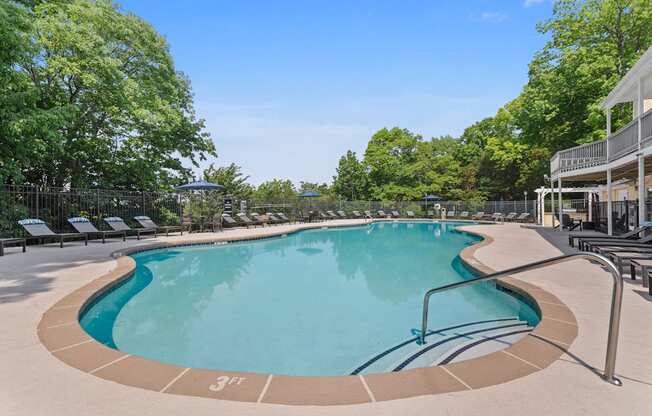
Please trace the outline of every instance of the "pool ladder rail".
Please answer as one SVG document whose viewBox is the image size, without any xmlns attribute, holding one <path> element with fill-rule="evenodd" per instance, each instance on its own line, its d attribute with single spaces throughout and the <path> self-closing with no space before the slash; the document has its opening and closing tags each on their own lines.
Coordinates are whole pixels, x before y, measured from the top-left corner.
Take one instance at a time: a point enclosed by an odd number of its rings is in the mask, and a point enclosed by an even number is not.
<svg viewBox="0 0 652 416">
<path fill-rule="evenodd" d="M 478 283 L 495 280 L 501 277 L 520 273 L 570 261 L 581 258 L 598 262 L 610 272 L 613 279 L 611 306 L 605 363 L 605 368 L 603 376 L 604 380 L 616 386 L 621 386 L 622 382 L 615 376 L 615 368 L 622 302 L 623 283 L 621 274 L 614 264 L 604 256 L 595 253 L 583 252 L 559 256 L 538 261 L 470 279 L 464 281 L 441 286 L 429 290 L 424 294 L 421 330 L 419 334 L 419 344 L 424 345 L 426 341 L 429 301 L 433 294 L 468 286 Z"/>
</svg>

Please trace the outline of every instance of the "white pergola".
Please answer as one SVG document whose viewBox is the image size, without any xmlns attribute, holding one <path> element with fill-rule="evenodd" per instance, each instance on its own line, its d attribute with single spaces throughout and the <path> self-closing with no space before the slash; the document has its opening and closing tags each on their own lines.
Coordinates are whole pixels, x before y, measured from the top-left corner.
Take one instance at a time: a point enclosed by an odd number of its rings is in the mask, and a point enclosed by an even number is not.
<svg viewBox="0 0 652 416">
<path fill-rule="evenodd" d="M 592 211 L 594 199 L 594 195 L 604 189 L 604 186 L 595 185 L 593 186 L 580 187 L 578 188 L 572 187 L 557 189 L 544 187 L 540 187 L 534 190 L 537 194 L 537 218 L 537 223 L 544 226 L 545 206 L 545 199 L 548 194 L 552 195 L 551 204 L 551 211 L 553 215 L 553 226 L 554 224 L 555 202 L 554 192 L 560 192 L 560 205 L 558 213 L 559 213 L 560 222 L 562 217 L 563 209 L 561 205 L 561 194 L 566 193 L 579 193 L 588 194 L 588 221 L 592 221 Z"/>
</svg>

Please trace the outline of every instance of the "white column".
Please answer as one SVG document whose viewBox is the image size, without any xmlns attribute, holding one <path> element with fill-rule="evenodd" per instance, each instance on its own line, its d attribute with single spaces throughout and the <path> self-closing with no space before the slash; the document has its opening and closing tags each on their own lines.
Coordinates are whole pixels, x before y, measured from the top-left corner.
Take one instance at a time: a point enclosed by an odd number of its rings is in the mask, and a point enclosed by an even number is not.
<svg viewBox="0 0 652 416">
<path fill-rule="evenodd" d="M 645 159 L 643 155 L 638 155 L 638 200 L 639 202 L 638 207 L 639 223 L 646 220 L 646 196 L 645 173 Z"/>
<path fill-rule="evenodd" d="M 594 198 L 593 192 L 589 192 L 588 195 L 588 221 L 591 222 L 593 221 L 592 215 L 593 205 L 593 196 Z"/>
<path fill-rule="evenodd" d="M 611 108 L 608 108 L 606 111 L 606 137 L 609 137 L 611 133 L 611 112 Z"/>
<path fill-rule="evenodd" d="M 613 235 L 613 229 L 612 206 L 612 180 L 611 169 L 607 169 L 607 213 L 608 231 L 608 235 Z"/>
<path fill-rule="evenodd" d="M 559 207 L 559 217 L 558 217 L 560 225 L 559 226 L 560 231 L 562 230 L 563 222 L 563 216 L 562 218 L 563 213 L 562 194 L 562 184 L 561 177 L 559 177 L 558 180 L 558 187 Z"/>
<path fill-rule="evenodd" d="M 551 203 L 551 217 L 552 215 L 551 225 L 554 229 L 554 221 L 555 223 L 554 217 L 555 209 L 555 205 L 554 198 L 555 200 L 554 185 L 554 181 L 551 177 L 550 181 L 550 185 Z"/>
</svg>

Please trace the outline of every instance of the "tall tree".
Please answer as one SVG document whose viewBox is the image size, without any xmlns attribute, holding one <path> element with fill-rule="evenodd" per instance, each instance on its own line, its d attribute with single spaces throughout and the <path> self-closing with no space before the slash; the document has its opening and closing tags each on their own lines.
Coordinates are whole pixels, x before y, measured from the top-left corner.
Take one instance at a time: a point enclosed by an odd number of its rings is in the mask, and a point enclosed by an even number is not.
<svg viewBox="0 0 652 416">
<path fill-rule="evenodd" d="M 351 200 L 360 200 L 368 198 L 368 176 L 365 167 L 358 159 L 355 152 L 349 150 L 346 154 L 340 158 L 338 166 L 336 170 L 337 174 L 333 178 L 333 191 L 341 198 Z"/>
<path fill-rule="evenodd" d="M 213 163 L 203 172 L 204 179 L 210 182 L 217 183 L 225 187 L 225 194 L 232 196 L 237 200 L 248 200 L 253 196 L 254 190 L 253 186 L 248 183 L 249 176 L 244 175 L 241 170 L 241 167 L 233 163 L 223 167 L 216 167 Z"/>
<path fill-rule="evenodd" d="M 257 188 L 254 195 L 258 201 L 263 201 L 267 203 L 282 203 L 295 201 L 297 198 L 297 193 L 293 183 L 290 180 L 274 179 L 272 180 L 261 183 Z"/>
<path fill-rule="evenodd" d="M 30 26 L 9 26 L 23 38 L 31 39 L 30 54 L 19 56 L 13 67 L 15 79 L 8 89 L 22 100 L 14 106 L 6 107 L 8 123 L 2 130 L 9 132 L 8 139 L 24 143 L 28 149 L 38 148 L 38 155 L 20 167 L 22 176 L 27 182 L 60 186 L 107 186 L 147 188 L 166 187 L 191 173 L 182 165 L 182 157 L 197 165 L 198 161 L 215 154 L 213 143 L 204 131 L 203 120 L 196 120 L 189 82 L 184 75 L 175 70 L 167 43 L 151 26 L 135 15 L 122 13 L 110 0 L 71 0 L 44 2 L 26 2 L 34 7 L 29 12 Z M 23 179 L 15 174 L 13 180 Z M 2 10 L 8 10 L 4 1 Z"/>
</svg>

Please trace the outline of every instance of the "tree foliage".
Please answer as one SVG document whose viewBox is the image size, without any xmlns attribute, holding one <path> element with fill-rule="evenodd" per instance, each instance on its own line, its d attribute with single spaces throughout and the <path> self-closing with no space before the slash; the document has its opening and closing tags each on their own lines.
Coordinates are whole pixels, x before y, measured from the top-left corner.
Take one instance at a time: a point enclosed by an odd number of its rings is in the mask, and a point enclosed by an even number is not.
<svg viewBox="0 0 652 416">
<path fill-rule="evenodd" d="M 194 163 L 216 153 L 212 142 L 204 130 L 203 122 L 195 117 L 189 81 L 175 69 L 166 41 L 148 24 L 135 15 L 122 13 L 110 0 L 70 0 L 66 1 L 24 2 L 27 6 L 7 1 L 0 3 L 3 81 L 0 91 L 2 118 L 0 129 L 3 145 L 0 180 L 60 186 L 90 186 L 135 187 L 143 189 L 166 187 L 191 173 L 182 164 L 181 157 Z"/>
</svg>

